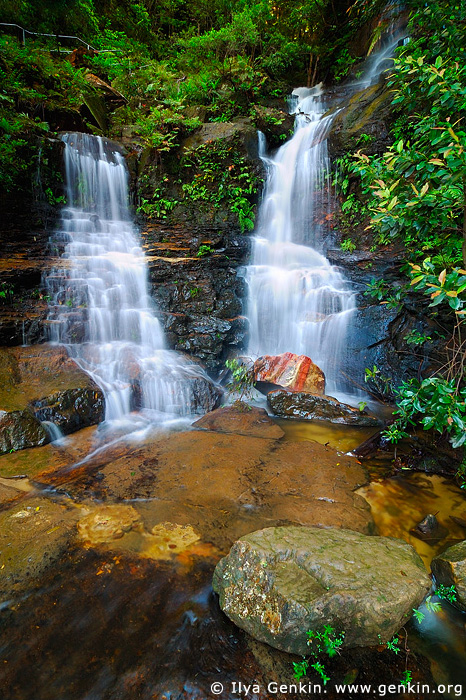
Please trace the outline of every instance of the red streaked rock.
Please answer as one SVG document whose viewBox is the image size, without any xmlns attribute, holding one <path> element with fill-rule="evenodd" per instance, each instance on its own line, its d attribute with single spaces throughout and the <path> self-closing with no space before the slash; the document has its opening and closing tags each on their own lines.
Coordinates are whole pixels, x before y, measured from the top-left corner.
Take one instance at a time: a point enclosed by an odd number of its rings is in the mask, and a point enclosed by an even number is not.
<svg viewBox="0 0 466 700">
<path fill-rule="evenodd" d="M 254 374 L 256 382 L 265 382 L 281 386 L 291 391 L 307 392 L 318 395 L 325 395 L 325 376 L 322 370 L 308 357 L 304 355 L 298 355 L 291 353 L 285 353 L 277 356 L 270 356 L 266 355 L 257 359 L 254 364 Z"/>
</svg>

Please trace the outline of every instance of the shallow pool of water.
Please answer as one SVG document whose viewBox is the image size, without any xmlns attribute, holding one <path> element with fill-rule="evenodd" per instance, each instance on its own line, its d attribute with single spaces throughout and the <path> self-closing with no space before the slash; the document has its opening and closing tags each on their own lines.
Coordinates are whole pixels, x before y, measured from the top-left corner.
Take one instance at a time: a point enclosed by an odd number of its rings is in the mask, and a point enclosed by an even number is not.
<svg viewBox="0 0 466 700">
<path fill-rule="evenodd" d="M 266 690 L 268 681 L 292 682 L 291 658 L 251 639 L 223 616 L 211 588 L 211 576 L 221 552 L 210 544 L 208 534 L 169 555 L 160 556 L 160 532 L 152 534 L 153 525 L 164 520 L 178 521 L 181 516 L 203 518 L 198 507 L 191 506 L 188 493 L 184 511 L 156 498 L 137 498 L 127 502 L 140 513 L 145 526 L 136 528 L 113 542 L 89 547 L 72 537 L 62 557 L 21 593 L 4 602 L 0 610 L 0 700 L 62 700 L 203 699 L 212 698 L 211 683 L 223 683 L 220 698 L 254 697 L 261 700 L 272 697 Z M 417 550 L 427 564 L 439 550 L 465 536 L 465 531 L 451 516 L 466 519 L 466 500 L 462 491 L 444 477 L 410 473 L 373 482 L 361 490 L 371 505 L 380 534 L 407 539 Z M 407 663 L 417 682 L 462 684 L 466 690 L 465 617 L 443 602 L 441 613 L 427 613 L 422 625 L 410 623 L 407 627 L 410 652 Z M 24 465 L 36 455 L 42 470 L 46 461 L 62 475 L 47 496 L 58 500 L 64 508 L 82 515 L 96 507 L 99 476 L 90 481 L 84 500 L 66 495 L 74 472 L 69 467 L 98 445 L 91 430 L 69 438 L 67 445 L 24 451 L 18 459 Z M 328 666 L 333 681 L 397 683 L 405 668 L 406 659 L 384 650 L 347 650 Z M 289 441 L 315 441 L 335 447 L 342 454 L 352 450 L 372 433 L 366 430 L 299 421 L 279 421 Z M 445 533 L 439 541 L 427 543 L 408 533 L 427 513 L 435 513 Z M 111 446 L 110 457 L 134 465 L 140 444 L 123 440 Z M 238 504 L 238 526 L 254 528 L 254 508 Z M 262 692 L 246 694 L 236 683 L 253 684 L 256 680 Z M 98 451 L 90 461 L 95 469 L 109 459 Z M 384 474 L 390 466 L 372 465 L 371 472 Z M 31 498 L 29 488 L 22 488 L 19 498 Z M 273 697 L 290 699 L 290 693 L 273 693 Z M 339 697 L 329 684 L 327 698 Z M 215 528 L 223 527 L 220 507 Z M 418 692 L 416 698 L 441 697 Z M 453 687 L 444 697 L 458 697 Z M 310 697 L 306 694 L 291 694 L 291 698 Z"/>
</svg>

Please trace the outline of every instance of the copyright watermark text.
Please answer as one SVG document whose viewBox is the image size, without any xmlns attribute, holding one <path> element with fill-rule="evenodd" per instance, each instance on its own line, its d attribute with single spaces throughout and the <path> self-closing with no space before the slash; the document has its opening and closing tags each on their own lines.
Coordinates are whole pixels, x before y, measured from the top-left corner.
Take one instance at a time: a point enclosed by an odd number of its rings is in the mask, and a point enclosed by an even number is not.
<svg viewBox="0 0 466 700">
<path fill-rule="evenodd" d="M 417 696 L 422 693 L 443 695 L 448 694 L 455 697 L 463 697 L 463 684 L 453 684 L 433 686 L 428 684 L 416 683 L 398 684 L 336 684 L 331 688 L 338 694 L 350 696 L 355 693 L 376 698 L 383 698 L 391 695 L 398 694 Z M 251 698 L 266 692 L 270 695 L 287 695 L 294 696 L 298 694 L 311 697 L 325 695 L 329 692 L 324 685 L 304 682 L 284 684 L 273 681 L 264 686 L 256 683 L 247 684 L 239 681 L 231 681 L 227 683 L 216 682 L 212 683 L 210 689 L 213 696 L 219 696 L 226 692 L 240 697 Z"/>
</svg>

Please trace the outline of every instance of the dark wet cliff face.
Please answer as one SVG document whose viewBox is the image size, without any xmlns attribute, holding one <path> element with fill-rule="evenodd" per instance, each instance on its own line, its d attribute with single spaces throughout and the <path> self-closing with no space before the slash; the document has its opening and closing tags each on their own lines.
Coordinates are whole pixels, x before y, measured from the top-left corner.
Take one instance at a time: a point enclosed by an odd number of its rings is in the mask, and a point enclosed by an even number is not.
<svg viewBox="0 0 466 700">
<path fill-rule="evenodd" d="M 230 354 L 240 352 L 245 344 L 248 326 L 244 308 L 246 293 L 244 282 L 238 275 L 238 267 L 246 262 L 249 254 L 250 240 L 248 236 L 208 229 L 190 230 L 184 226 L 169 227 L 160 225 L 148 225 L 141 231 L 149 270 L 151 292 L 159 310 L 169 347 L 185 352 L 202 361 L 208 369 L 215 372 L 223 368 L 225 359 Z"/>
</svg>

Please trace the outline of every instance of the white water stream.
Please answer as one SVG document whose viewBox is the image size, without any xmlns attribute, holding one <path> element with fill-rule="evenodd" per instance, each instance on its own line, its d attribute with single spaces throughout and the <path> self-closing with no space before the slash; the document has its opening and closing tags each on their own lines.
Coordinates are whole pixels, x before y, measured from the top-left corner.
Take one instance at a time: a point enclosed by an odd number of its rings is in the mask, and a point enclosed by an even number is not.
<svg viewBox="0 0 466 700">
<path fill-rule="evenodd" d="M 107 421 L 127 420 L 130 412 L 136 409 L 151 422 L 172 416 L 187 415 L 196 412 L 199 402 L 199 387 L 209 381 L 201 369 L 180 355 L 165 348 L 164 335 L 149 295 L 147 265 L 133 226 L 128 206 L 128 176 L 124 158 L 112 144 L 104 138 L 78 133 L 64 134 L 67 193 L 67 206 L 63 211 L 61 229 L 57 236 L 66 242 L 64 256 L 68 261 L 68 269 L 55 269 L 46 281 L 51 298 L 49 319 L 52 340 L 66 345 L 70 354 L 104 391 Z"/>
<path fill-rule="evenodd" d="M 291 112 L 296 115 L 293 136 L 271 156 L 267 154 L 264 135 L 259 135 L 259 154 L 266 168 L 266 181 L 263 198 L 259 211 L 251 263 L 245 270 L 249 290 L 248 313 L 250 324 L 249 356 L 254 359 L 262 355 L 275 355 L 287 352 L 308 355 L 326 373 L 326 393 L 356 393 L 341 372 L 352 351 L 348 339 L 350 325 L 356 311 L 356 296 L 349 281 L 324 256 L 329 234 L 329 221 L 331 217 L 330 182 L 330 167 L 327 146 L 327 135 L 338 109 L 330 115 L 324 116 L 328 110 L 321 87 L 298 88 L 293 91 L 290 102 Z M 368 59 L 361 78 L 347 87 L 347 94 L 363 90 L 378 81 L 396 47 L 404 36 L 404 27 L 388 30 L 379 49 Z"/>
<path fill-rule="evenodd" d="M 288 352 L 308 355 L 326 374 L 328 390 L 334 391 L 338 386 L 339 364 L 348 324 L 355 309 L 355 296 L 344 276 L 323 256 L 323 234 L 329 211 L 329 165 L 326 136 L 333 117 L 322 118 L 325 111 L 320 86 L 313 89 L 299 89 L 294 100 L 296 118 L 294 136 L 271 157 L 266 155 L 264 139 L 260 138 L 260 155 L 266 167 L 267 175 L 263 201 L 259 212 L 257 234 L 254 240 L 252 262 L 247 269 L 246 277 L 249 288 L 249 314 L 251 332 L 248 353 L 251 357 Z"/>
</svg>

